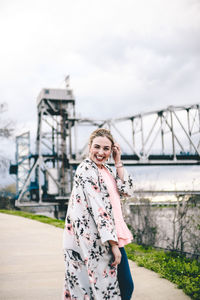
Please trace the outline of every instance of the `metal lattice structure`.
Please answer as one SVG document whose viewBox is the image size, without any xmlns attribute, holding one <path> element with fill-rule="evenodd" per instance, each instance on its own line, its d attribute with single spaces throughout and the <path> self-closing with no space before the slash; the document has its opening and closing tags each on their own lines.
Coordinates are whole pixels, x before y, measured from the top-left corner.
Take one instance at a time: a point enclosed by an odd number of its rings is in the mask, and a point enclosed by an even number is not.
<svg viewBox="0 0 200 300">
<path fill-rule="evenodd" d="M 102 127 L 110 129 L 116 141 L 120 143 L 122 151 L 122 159 L 125 165 L 131 166 L 154 165 L 198 165 L 200 162 L 200 105 L 198 104 L 178 107 L 172 106 L 162 110 L 139 114 L 117 119 L 97 120 L 80 118 L 76 118 L 75 107 L 75 99 L 67 81 L 66 89 L 42 89 L 37 99 L 38 119 L 36 146 L 36 154 L 30 154 L 30 138 L 27 133 L 18 138 L 17 145 L 22 145 L 22 138 L 26 139 L 26 154 L 21 157 L 18 150 L 18 157 L 16 161 L 18 168 L 17 178 L 18 186 L 18 197 L 16 203 L 19 206 L 24 203 L 24 199 L 36 202 L 40 204 L 56 203 L 60 203 L 67 200 L 71 191 L 74 172 L 77 166 L 87 154 L 88 148 L 88 137 L 94 129 Z M 20 168 L 25 170 L 25 173 L 19 173 Z M 112 165 L 112 161 L 108 162 Z"/>
<path fill-rule="evenodd" d="M 194 104 L 194 105 L 182 106 L 181 107 L 171 106 L 165 109 L 118 119 L 113 119 L 100 121 L 90 120 L 78 120 L 79 124 L 88 123 L 100 127 L 108 127 L 122 146 L 123 153 L 122 158 L 125 165 L 198 165 L 200 162 L 200 104 Z M 82 157 L 86 150 L 87 146 L 86 144 L 85 147 L 77 155 Z"/>
<path fill-rule="evenodd" d="M 16 158 L 17 166 L 16 164 L 17 170 L 17 183 L 16 188 L 18 194 L 22 189 L 24 185 L 25 182 L 24 181 L 27 176 L 28 176 L 30 168 L 30 133 L 28 132 L 25 133 L 16 137 Z"/>
<path fill-rule="evenodd" d="M 43 89 L 40 93 L 37 99 L 38 117 L 38 122 L 36 144 L 36 154 L 29 157 L 32 162 L 31 166 L 18 195 L 18 199 L 16 205 L 20 205 L 22 197 L 24 198 L 26 192 L 31 190 L 31 200 L 37 200 L 40 204 L 44 201 L 60 200 L 58 199 L 66 200 L 70 192 L 73 175 L 73 169 L 69 163 L 69 159 L 72 159 L 72 127 L 74 127 L 75 119 L 75 101 L 72 90 L 68 89 Z"/>
</svg>

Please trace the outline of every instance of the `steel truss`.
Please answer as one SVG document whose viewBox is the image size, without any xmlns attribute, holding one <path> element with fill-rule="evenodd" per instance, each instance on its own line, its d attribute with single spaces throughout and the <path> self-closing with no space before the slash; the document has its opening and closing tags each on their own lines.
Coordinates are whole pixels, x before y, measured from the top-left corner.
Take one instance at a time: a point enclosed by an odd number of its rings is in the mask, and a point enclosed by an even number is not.
<svg viewBox="0 0 200 300">
<path fill-rule="evenodd" d="M 170 106 L 165 109 L 131 116 L 123 118 L 104 120 L 77 120 L 77 124 L 88 124 L 100 127 L 108 127 L 122 146 L 123 152 L 122 156 L 123 162 L 127 165 L 196 165 L 200 163 L 200 104 L 195 104 L 193 105 L 183 106 L 179 107 L 175 106 Z M 87 145 L 75 155 L 82 158 L 82 157 L 86 151 Z"/>
<path fill-rule="evenodd" d="M 17 166 L 16 164 L 17 182 L 16 189 L 18 194 L 20 192 L 24 185 L 24 180 L 27 176 L 29 174 L 30 166 L 30 133 L 28 132 L 25 133 L 16 137 L 16 158 Z"/>
<path fill-rule="evenodd" d="M 71 190 L 73 174 L 73 167 L 69 164 L 69 160 L 72 159 L 72 127 L 74 127 L 75 121 L 75 101 L 72 90 L 68 89 L 43 89 L 40 93 L 37 100 L 38 116 L 38 122 L 36 144 L 36 154 L 30 156 L 32 164 L 24 181 L 24 184 L 19 193 L 16 205 L 20 205 L 22 197 L 25 198 L 25 193 L 30 190 L 30 185 L 35 186 L 32 189 L 31 200 L 35 200 L 39 201 L 39 204 L 57 199 L 66 199 Z"/>
</svg>

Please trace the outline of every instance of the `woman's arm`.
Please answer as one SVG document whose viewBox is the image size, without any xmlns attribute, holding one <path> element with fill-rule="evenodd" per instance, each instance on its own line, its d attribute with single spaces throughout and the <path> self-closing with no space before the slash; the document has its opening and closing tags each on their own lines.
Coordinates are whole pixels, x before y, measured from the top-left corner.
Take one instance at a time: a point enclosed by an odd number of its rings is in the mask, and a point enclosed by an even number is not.
<svg viewBox="0 0 200 300">
<path fill-rule="evenodd" d="M 119 163 L 115 164 L 116 169 L 118 177 L 123 181 L 124 181 L 124 170 L 123 163 L 120 161 Z"/>
<path fill-rule="evenodd" d="M 114 144 L 113 149 L 113 158 L 115 162 L 116 172 L 116 180 L 118 189 L 120 193 L 120 195 L 125 196 L 132 196 L 133 194 L 133 181 L 132 177 L 128 174 L 126 170 L 124 169 L 123 164 L 121 161 L 121 152 L 119 144 Z"/>
<path fill-rule="evenodd" d="M 108 194 L 101 191 L 99 184 L 98 172 L 93 168 L 88 167 L 87 165 L 83 165 L 83 168 L 76 175 L 76 183 L 81 186 L 81 189 L 84 195 L 84 198 L 87 203 L 87 210 L 92 216 L 97 227 L 101 240 L 103 244 L 108 241 L 111 240 L 118 242 L 112 211 Z"/>
</svg>

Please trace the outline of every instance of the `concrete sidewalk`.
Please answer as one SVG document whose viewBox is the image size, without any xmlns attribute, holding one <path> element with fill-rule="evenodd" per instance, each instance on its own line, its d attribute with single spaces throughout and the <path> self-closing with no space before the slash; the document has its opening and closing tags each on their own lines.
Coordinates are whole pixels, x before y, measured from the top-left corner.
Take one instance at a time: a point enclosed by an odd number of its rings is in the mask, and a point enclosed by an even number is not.
<svg viewBox="0 0 200 300">
<path fill-rule="evenodd" d="M 64 267 L 62 251 L 62 234 L 63 230 L 52 226 L 35 221 L 16 216 L 8 215 L 0 213 L 0 300 L 16 299 L 21 300 L 61 300 L 62 295 L 64 272 Z M 155 273 L 140 267 L 137 267 L 135 263 L 130 262 L 131 269 L 135 285 L 135 290 L 132 299 L 137 300 L 185 300 L 190 298 L 168 281 L 161 278 Z"/>
</svg>

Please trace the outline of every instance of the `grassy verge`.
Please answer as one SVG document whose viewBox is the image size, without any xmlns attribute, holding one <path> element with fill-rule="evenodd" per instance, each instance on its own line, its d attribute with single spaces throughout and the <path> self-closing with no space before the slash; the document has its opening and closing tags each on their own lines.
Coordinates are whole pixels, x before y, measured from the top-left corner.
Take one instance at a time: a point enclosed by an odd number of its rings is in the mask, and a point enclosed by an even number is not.
<svg viewBox="0 0 200 300">
<path fill-rule="evenodd" d="M 64 221 L 40 215 L 36 215 L 28 212 L 19 211 L 9 210 L 0 210 L 0 213 L 4 213 L 14 215 L 23 217 L 31 219 L 44 223 L 55 226 L 60 228 L 64 228 Z"/>
<path fill-rule="evenodd" d="M 159 273 L 163 277 L 169 280 L 174 283 L 193 299 L 200 299 L 200 263 L 195 260 L 191 260 L 179 255 L 173 253 L 156 250 L 152 248 L 145 248 L 141 246 L 134 244 L 130 244 L 126 246 L 126 251 L 129 259 L 136 261 L 138 265 Z M 0 213 L 5 213 L 19 216 L 31 219 L 52 225 L 60 228 L 64 228 L 64 221 L 58 220 L 40 215 L 36 215 L 26 212 L 20 211 L 4 210 L 0 210 Z"/>
<path fill-rule="evenodd" d="M 145 248 L 141 246 L 134 244 L 130 244 L 126 246 L 127 255 L 130 260 L 136 261 L 138 265 L 159 273 L 161 277 L 165 278 L 174 283 L 193 299 L 200 299 L 200 263 L 196 260 L 192 260 L 174 253 L 157 250 L 150 248 Z"/>
</svg>

